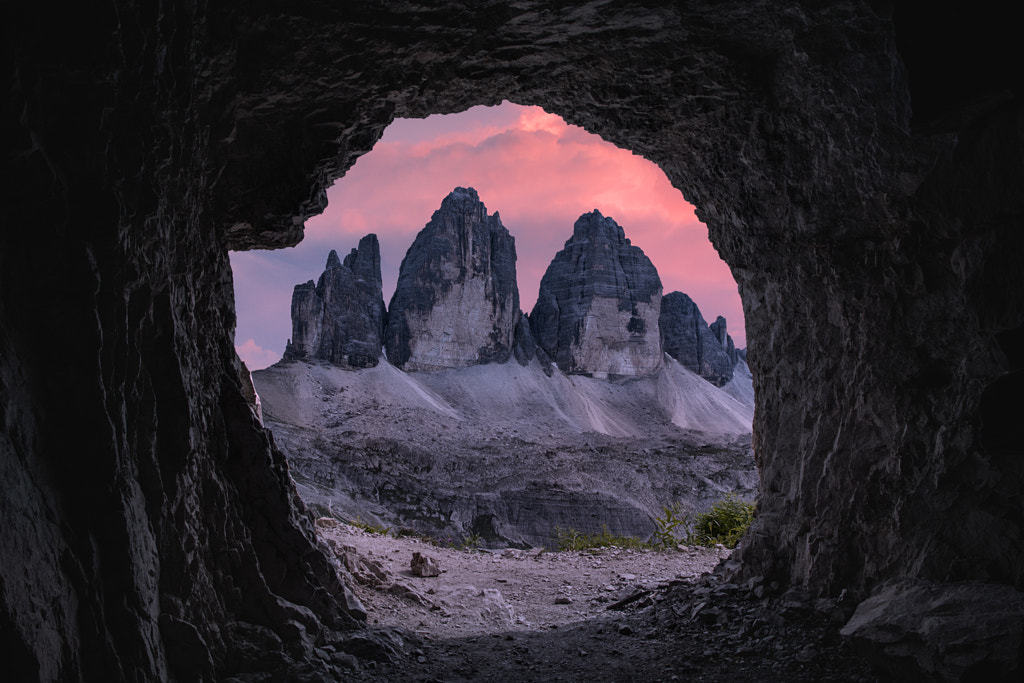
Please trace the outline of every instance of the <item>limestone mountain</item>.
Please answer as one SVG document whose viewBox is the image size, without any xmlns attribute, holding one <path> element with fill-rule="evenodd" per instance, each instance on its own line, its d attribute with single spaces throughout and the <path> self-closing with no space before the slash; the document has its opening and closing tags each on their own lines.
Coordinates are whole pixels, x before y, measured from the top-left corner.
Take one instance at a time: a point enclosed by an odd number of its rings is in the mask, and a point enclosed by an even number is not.
<svg viewBox="0 0 1024 683">
<path fill-rule="evenodd" d="M 728 346 L 723 344 L 720 332 L 725 333 L 725 319 L 720 316 L 711 327 L 707 324 L 695 302 L 686 293 L 672 292 L 662 298 L 659 320 L 664 351 L 685 367 L 717 386 L 721 386 L 732 380 L 734 367 L 739 358 L 732 344 L 731 338 L 727 339 Z M 731 357 L 728 348 L 734 350 Z"/>
<path fill-rule="evenodd" d="M 553 259 L 541 281 L 538 300 L 530 316 L 530 325 L 537 343 L 563 372 L 605 376 L 609 375 L 630 376 L 647 375 L 658 369 L 663 361 L 659 325 L 662 285 L 656 269 L 648 257 L 625 237 L 624 229 L 612 219 L 595 210 L 581 216 L 574 225 L 573 235 Z"/>
<path fill-rule="evenodd" d="M 507 361 L 511 357 L 515 342 L 515 329 L 520 320 L 519 296 L 516 278 L 516 254 L 514 238 L 502 224 L 498 213 L 489 216 L 475 189 L 460 187 L 451 192 L 418 235 L 402 261 L 396 290 L 390 304 L 385 344 L 388 359 L 395 366 L 409 370 L 433 370 Z"/>
<path fill-rule="evenodd" d="M 375 366 L 379 359 L 383 338 L 386 310 L 383 302 L 379 244 L 376 235 L 370 234 L 361 239 L 357 248 L 352 250 L 342 262 L 334 249 L 329 254 L 325 270 L 315 285 L 312 280 L 295 286 L 291 304 L 292 336 L 286 347 L 284 358 L 289 360 L 306 359 L 324 360 L 339 365 L 358 368 Z"/>
<path fill-rule="evenodd" d="M 710 325 L 710 329 L 717 339 L 719 343 L 725 350 L 728 357 L 733 365 L 740 360 L 742 352 L 735 347 L 733 340 L 727 332 L 727 326 L 726 319 L 722 316 L 718 316 L 715 321 Z"/>
</svg>

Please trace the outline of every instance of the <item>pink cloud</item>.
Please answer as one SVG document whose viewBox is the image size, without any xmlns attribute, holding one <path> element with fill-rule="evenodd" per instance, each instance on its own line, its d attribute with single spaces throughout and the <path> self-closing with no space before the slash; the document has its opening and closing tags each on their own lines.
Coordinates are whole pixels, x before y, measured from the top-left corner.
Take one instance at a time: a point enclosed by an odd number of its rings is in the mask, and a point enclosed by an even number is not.
<svg viewBox="0 0 1024 683">
<path fill-rule="evenodd" d="M 267 305 L 272 297 L 276 308 L 285 297 L 289 300 L 293 285 L 320 276 L 328 250 L 334 248 L 343 256 L 361 236 L 374 231 L 381 241 L 385 300 L 389 300 L 397 279 L 398 266 L 416 234 L 455 186 L 474 186 L 490 212 L 499 211 L 503 223 L 516 238 L 521 306 L 529 313 L 536 298 L 541 276 L 554 255 L 571 235 L 573 223 L 582 214 L 596 208 L 622 225 L 634 245 L 640 247 L 655 262 L 666 292 L 677 290 L 690 294 L 709 322 L 724 314 L 737 346 L 746 346 L 739 295 L 728 268 L 720 259 L 707 238 L 707 228 L 696 219 L 693 208 L 654 163 L 611 144 L 538 108 L 507 104 L 494 108 L 478 107 L 459 115 L 395 122 L 370 153 L 364 156 L 328 191 L 329 205 L 323 214 L 307 221 L 305 241 L 294 249 L 276 253 L 288 261 L 289 267 L 243 262 L 249 255 L 234 255 L 236 282 L 246 265 L 245 289 L 260 296 L 252 315 L 274 321 L 277 337 L 266 341 L 256 332 L 243 332 L 268 348 L 281 348 L 290 331 L 288 305 L 272 313 Z M 288 296 L 270 293 L 269 274 L 288 270 L 291 279 L 278 283 Z M 239 297 L 239 334 L 243 334 L 242 297 Z"/>
<path fill-rule="evenodd" d="M 251 372 L 253 371 L 267 367 L 281 359 L 281 354 L 271 350 L 262 348 L 252 338 L 246 340 L 243 344 L 235 346 L 236 351 Z"/>
</svg>

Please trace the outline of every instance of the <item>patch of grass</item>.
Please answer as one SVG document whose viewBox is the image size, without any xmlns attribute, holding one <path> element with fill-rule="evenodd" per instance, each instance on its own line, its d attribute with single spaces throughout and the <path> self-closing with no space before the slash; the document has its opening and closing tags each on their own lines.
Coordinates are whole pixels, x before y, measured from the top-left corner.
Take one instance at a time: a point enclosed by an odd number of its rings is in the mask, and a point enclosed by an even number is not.
<svg viewBox="0 0 1024 683">
<path fill-rule="evenodd" d="M 609 531 L 607 525 L 603 525 L 602 532 L 589 534 L 580 532 L 571 527 L 565 530 L 556 526 L 555 530 L 557 549 L 561 551 L 579 551 L 592 549 L 613 547 L 639 549 L 652 547 L 640 539 L 634 537 L 615 535 Z"/>
<path fill-rule="evenodd" d="M 728 548 L 734 548 L 747 530 L 753 520 L 755 504 L 741 500 L 733 494 L 728 494 L 709 510 L 696 516 L 688 541 L 692 544 L 711 546 L 721 543 Z"/>
<path fill-rule="evenodd" d="M 372 523 L 363 520 L 358 516 L 355 520 L 347 521 L 345 522 L 348 524 L 372 534 L 387 536 L 391 530 L 391 527 Z"/>
<path fill-rule="evenodd" d="M 479 533 L 471 533 L 459 539 L 450 537 L 443 540 L 437 540 L 427 536 L 420 537 L 424 540 L 438 547 L 450 548 L 458 550 L 471 551 L 479 549 L 482 539 Z"/>
</svg>

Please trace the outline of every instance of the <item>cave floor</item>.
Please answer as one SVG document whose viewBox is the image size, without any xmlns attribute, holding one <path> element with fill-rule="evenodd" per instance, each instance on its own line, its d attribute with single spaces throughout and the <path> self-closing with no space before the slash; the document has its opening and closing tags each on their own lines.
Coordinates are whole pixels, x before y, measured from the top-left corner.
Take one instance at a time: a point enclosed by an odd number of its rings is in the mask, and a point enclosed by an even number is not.
<svg viewBox="0 0 1024 683">
<path fill-rule="evenodd" d="M 440 548 L 417 539 L 375 535 L 328 519 L 318 522 L 321 534 L 352 573 L 357 595 L 366 608 L 368 629 L 375 641 L 387 643 L 381 650 L 360 653 L 358 658 L 334 655 L 349 680 L 418 682 L 453 681 L 873 681 L 880 680 L 842 641 L 837 632 L 846 620 L 846 606 L 831 600 L 812 600 L 794 590 L 769 598 L 770 587 L 728 585 L 712 569 L 729 554 L 725 549 L 686 548 L 660 552 L 620 549 L 580 552 L 509 551 L 502 553 Z M 417 577 L 408 567 L 414 551 L 432 557 L 443 572 L 438 577 Z"/>
</svg>

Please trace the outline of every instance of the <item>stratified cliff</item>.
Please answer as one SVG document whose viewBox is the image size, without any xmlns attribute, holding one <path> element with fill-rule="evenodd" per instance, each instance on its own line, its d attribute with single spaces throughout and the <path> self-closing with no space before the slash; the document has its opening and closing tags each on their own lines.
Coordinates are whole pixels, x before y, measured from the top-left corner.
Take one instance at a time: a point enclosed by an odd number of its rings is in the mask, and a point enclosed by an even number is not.
<svg viewBox="0 0 1024 683">
<path fill-rule="evenodd" d="M 606 376 L 610 375 L 629 376 L 645 375 L 653 372 L 663 363 L 659 326 L 662 285 L 656 269 L 640 248 L 632 245 L 621 227 L 612 219 L 595 210 L 576 220 L 572 236 L 555 256 L 542 278 L 537 302 L 530 315 L 530 325 L 538 345 L 565 372 Z"/>
<path fill-rule="evenodd" d="M 326 268 L 315 286 L 312 281 L 295 286 L 291 305 L 292 335 L 284 354 L 285 360 L 318 359 L 349 367 L 374 367 L 381 354 L 386 313 L 382 295 L 382 283 L 379 246 L 376 235 L 370 234 L 360 240 L 358 248 L 351 251 L 342 263 L 334 250 L 329 253 Z"/>
<path fill-rule="evenodd" d="M 489 216 L 475 189 L 457 188 L 444 199 L 410 247 L 401 265 L 397 287 L 389 306 L 385 342 L 389 363 L 407 370 L 430 370 L 506 361 L 511 357 L 515 342 L 515 330 L 520 318 L 519 299 L 515 268 L 516 256 L 514 239 L 502 224 L 498 213 Z"/>
<path fill-rule="evenodd" d="M 672 292 L 663 296 L 659 321 L 664 351 L 684 366 L 718 386 L 722 386 L 732 379 L 735 359 L 731 358 L 717 336 L 705 321 L 698 307 L 685 293 Z"/>
</svg>

